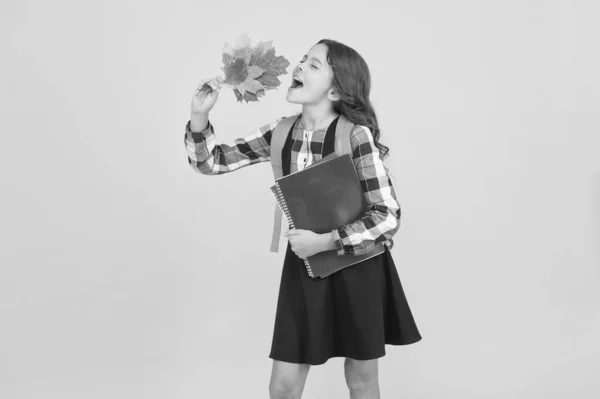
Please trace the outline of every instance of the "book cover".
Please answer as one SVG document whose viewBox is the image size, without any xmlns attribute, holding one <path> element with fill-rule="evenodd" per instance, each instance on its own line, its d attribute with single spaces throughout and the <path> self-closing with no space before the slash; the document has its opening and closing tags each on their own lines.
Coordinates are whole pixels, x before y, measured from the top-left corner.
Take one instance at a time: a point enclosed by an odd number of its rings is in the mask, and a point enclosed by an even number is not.
<svg viewBox="0 0 600 399">
<path fill-rule="evenodd" d="M 293 228 L 309 230 L 319 234 L 328 233 L 335 229 L 359 219 L 367 210 L 367 203 L 357 174 L 350 155 L 336 156 L 330 155 L 302 170 L 276 180 L 276 184 L 271 188 L 280 206 Z M 379 243 L 366 255 L 338 255 L 336 250 L 325 251 L 306 258 L 305 263 L 311 277 L 326 277 L 337 271 L 377 255 L 384 251 L 384 243 Z"/>
</svg>

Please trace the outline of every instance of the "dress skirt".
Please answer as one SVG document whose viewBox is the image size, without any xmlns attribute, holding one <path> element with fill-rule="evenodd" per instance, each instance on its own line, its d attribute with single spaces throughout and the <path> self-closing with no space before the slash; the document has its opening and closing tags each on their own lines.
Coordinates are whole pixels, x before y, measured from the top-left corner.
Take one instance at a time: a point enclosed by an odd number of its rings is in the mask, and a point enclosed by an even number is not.
<svg viewBox="0 0 600 399">
<path fill-rule="evenodd" d="M 347 357 L 358 360 L 368 360 L 386 356 L 385 345 L 407 345 L 420 341 L 421 337 L 408 304 L 390 251 L 386 245 L 384 253 L 341 270 L 323 279 L 310 277 L 302 260 L 292 250 L 288 241 L 280 284 L 270 358 L 286 362 L 319 365 L 334 357 Z"/>
</svg>

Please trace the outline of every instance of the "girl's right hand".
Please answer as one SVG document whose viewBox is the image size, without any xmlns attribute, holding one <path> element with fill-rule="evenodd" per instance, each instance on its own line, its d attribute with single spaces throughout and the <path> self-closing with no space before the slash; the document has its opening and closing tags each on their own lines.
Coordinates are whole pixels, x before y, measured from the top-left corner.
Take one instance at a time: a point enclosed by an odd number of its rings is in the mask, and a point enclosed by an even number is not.
<svg viewBox="0 0 600 399">
<path fill-rule="evenodd" d="M 211 79 L 205 79 L 198 85 L 196 90 L 192 99 L 191 110 L 192 114 L 208 114 L 209 112 L 214 106 L 218 98 L 219 92 L 224 83 L 223 79 L 219 76 Z M 204 85 L 208 85 L 213 89 L 210 92 L 207 88 L 203 88 Z"/>
</svg>

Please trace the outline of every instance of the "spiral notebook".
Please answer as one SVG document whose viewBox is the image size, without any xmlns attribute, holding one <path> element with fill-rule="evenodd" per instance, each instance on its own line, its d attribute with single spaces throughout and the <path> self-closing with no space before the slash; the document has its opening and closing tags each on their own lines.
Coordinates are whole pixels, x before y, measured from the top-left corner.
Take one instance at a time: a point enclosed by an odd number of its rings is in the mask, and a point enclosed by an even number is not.
<svg viewBox="0 0 600 399">
<path fill-rule="evenodd" d="M 338 156 L 333 152 L 319 161 L 302 170 L 277 179 L 271 190 L 283 212 L 287 218 L 291 228 L 309 230 L 319 234 L 328 233 L 335 229 L 359 219 L 367 210 L 367 203 L 362 190 L 361 184 L 351 158 L 349 154 Z M 318 253 L 304 260 L 309 276 L 324 278 L 344 268 L 383 253 L 384 249 L 384 243 L 377 243 L 369 253 L 362 255 L 338 255 L 336 250 L 331 250 Z"/>
</svg>

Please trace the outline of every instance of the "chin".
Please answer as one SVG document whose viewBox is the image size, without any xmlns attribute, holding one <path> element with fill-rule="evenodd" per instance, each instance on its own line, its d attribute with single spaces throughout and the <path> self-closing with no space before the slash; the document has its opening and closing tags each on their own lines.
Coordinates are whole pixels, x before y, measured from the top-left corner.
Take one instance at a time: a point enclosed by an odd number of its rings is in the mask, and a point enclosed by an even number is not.
<svg viewBox="0 0 600 399">
<path fill-rule="evenodd" d="M 293 99 L 293 95 L 289 94 L 291 93 L 289 91 L 286 96 L 286 99 L 289 103 L 300 104 L 302 103 L 296 100 L 290 99 L 291 96 Z"/>
</svg>

